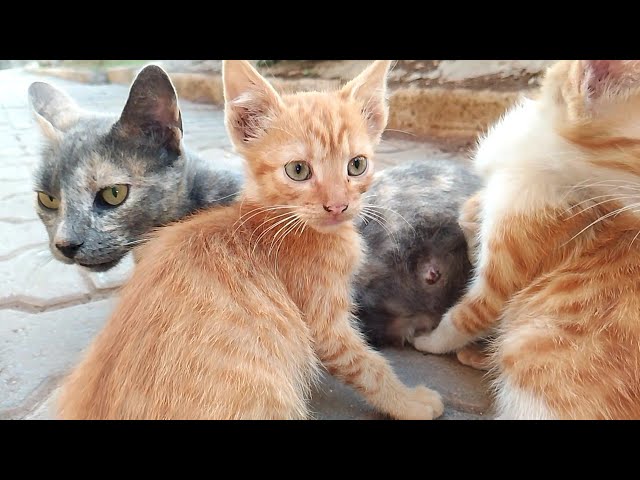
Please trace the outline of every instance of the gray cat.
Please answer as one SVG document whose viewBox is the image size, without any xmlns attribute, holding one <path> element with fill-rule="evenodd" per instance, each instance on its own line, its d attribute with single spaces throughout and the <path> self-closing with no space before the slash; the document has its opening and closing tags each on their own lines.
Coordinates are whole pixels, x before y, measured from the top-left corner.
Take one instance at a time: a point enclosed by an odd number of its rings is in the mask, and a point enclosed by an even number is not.
<svg viewBox="0 0 640 480">
<path fill-rule="evenodd" d="M 392 345 L 400 346 L 412 342 L 415 335 L 433 329 L 446 311 L 462 294 L 469 279 L 471 268 L 465 236 L 457 221 L 460 209 L 465 200 L 480 189 L 480 180 L 460 163 L 441 159 L 431 159 L 409 163 L 380 171 L 368 193 L 366 202 L 374 206 L 367 210 L 359 226 L 369 249 L 366 262 L 358 273 L 355 284 L 356 290 L 357 314 L 361 323 L 361 328 L 372 344 L 377 346 Z"/>
<path fill-rule="evenodd" d="M 33 111 L 46 139 L 35 175 L 35 189 L 37 193 L 37 211 L 48 232 L 50 248 L 55 258 L 65 263 L 75 263 L 94 271 L 105 271 L 113 267 L 154 228 L 181 218 L 203 207 L 232 202 L 240 188 L 242 177 L 239 173 L 214 169 L 183 146 L 182 119 L 174 86 L 165 72 L 159 66 L 149 65 L 140 72 L 131 86 L 128 99 L 120 117 L 116 118 L 81 110 L 76 103 L 63 92 L 46 83 L 36 82 L 29 87 L 28 94 Z"/>
</svg>

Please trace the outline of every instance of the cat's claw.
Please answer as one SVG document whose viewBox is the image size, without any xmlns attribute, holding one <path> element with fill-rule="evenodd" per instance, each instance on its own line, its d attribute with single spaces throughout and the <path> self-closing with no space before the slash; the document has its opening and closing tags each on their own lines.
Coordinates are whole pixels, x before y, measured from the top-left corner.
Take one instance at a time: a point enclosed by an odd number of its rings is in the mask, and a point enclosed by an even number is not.
<svg viewBox="0 0 640 480">
<path fill-rule="evenodd" d="M 439 393 L 424 386 L 418 386 L 409 390 L 407 402 L 403 410 L 397 418 L 401 420 L 431 420 L 440 417 L 444 411 L 444 405 Z"/>
</svg>

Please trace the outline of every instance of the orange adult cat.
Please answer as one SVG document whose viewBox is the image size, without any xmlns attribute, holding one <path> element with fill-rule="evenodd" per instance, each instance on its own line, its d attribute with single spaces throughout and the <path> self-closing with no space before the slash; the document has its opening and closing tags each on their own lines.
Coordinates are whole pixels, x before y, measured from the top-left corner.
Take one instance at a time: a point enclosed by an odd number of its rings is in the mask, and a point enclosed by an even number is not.
<svg viewBox="0 0 640 480">
<path fill-rule="evenodd" d="M 479 199 L 480 249 L 476 275 L 466 295 L 446 314 L 437 330 L 414 341 L 417 349 L 438 354 L 459 349 L 468 342 L 491 331 L 496 335 L 489 357 L 496 375 L 495 383 L 499 418 L 532 419 L 640 419 L 640 239 L 640 116 L 640 61 L 595 60 L 558 62 L 547 73 L 538 99 L 525 101 L 510 111 L 481 142 L 474 163 L 487 182 L 481 194 L 465 206 L 467 218 Z"/>
<path fill-rule="evenodd" d="M 408 388 L 396 377 L 386 360 L 368 347 L 352 324 L 350 279 L 362 256 L 360 239 L 352 224 L 361 207 L 361 197 L 372 180 L 374 147 L 379 141 L 389 115 L 385 97 L 389 61 L 377 61 L 338 92 L 279 95 L 245 60 L 223 62 L 226 126 L 237 151 L 246 159 L 248 180 L 239 201 L 232 206 L 210 209 L 159 231 L 141 250 L 141 259 L 130 281 L 123 288 L 119 305 L 77 369 L 72 373 L 61 395 L 60 416 L 70 419 L 309 419 L 308 396 L 321 362 L 333 374 L 358 390 L 374 407 L 398 419 L 430 419 L 443 413 L 440 395 L 424 387 Z"/>
</svg>

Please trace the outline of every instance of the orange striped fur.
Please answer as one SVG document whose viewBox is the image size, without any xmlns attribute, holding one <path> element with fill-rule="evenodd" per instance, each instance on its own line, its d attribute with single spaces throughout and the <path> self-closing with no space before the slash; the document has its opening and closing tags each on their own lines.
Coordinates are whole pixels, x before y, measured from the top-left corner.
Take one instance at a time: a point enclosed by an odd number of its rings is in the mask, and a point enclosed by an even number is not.
<svg viewBox="0 0 640 480">
<path fill-rule="evenodd" d="M 320 365 L 359 391 L 375 408 L 397 419 L 431 419 L 443 413 L 440 395 L 422 386 L 409 388 L 401 383 L 386 360 L 367 345 L 351 321 L 351 277 L 362 257 L 362 244 L 352 222 L 373 174 L 373 152 L 388 119 L 385 90 L 389 61 L 378 61 L 337 92 L 280 95 L 245 61 L 225 61 L 223 65 L 227 128 L 233 143 L 246 160 L 248 182 L 236 205 L 209 209 L 158 231 L 139 251 L 139 261 L 108 323 L 64 385 L 59 406 L 62 419 L 306 419 L 312 416 L 307 402 Z M 308 161 L 313 173 L 308 181 L 295 181 L 287 176 L 284 165 L 293 161 Z M 369 169 L 357 176 L 347 175 L 347 163 L 357 155 L 368 157 Z M 326 205 L 348 205 L 348 209 L 334 214 L 325 210 Z"/>
<path fill-rule="evenodd" d="M 512 110 L 481 141 L 474 159 L 476 169 L 485 176 L 485 189 L 465 205 L 460 219 L 466 234 L 477 246 L 474 278 L 462 299 L 446 314 L 436 331 L 415 341 L 416 349 L 434 353 L 459 351 L 458 357 L 467 364 L 478 360 L 468 354 L 469 343 L 490 334 L 489 360 L 494 381 L 499 418 L 532 419 L 640 419 L 640 136 L 640 61 L 560 61 L 548 71 L 537 101 L 524 101 Z"/>
</svg>

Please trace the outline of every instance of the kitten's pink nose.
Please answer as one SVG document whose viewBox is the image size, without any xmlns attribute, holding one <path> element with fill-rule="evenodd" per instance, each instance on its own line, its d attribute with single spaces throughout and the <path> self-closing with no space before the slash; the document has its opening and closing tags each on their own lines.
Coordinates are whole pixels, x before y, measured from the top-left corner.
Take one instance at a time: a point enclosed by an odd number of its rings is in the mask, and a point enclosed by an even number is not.
<svg viewBox="0 0 640 480">
<path fill-rule="evenodd" d="M 348 204 L 334 204 L 330 205 L 323 205 L 324 210 L 334 215 L 338 215 L 342 213 L 348 209 Z"/>
</svg>

